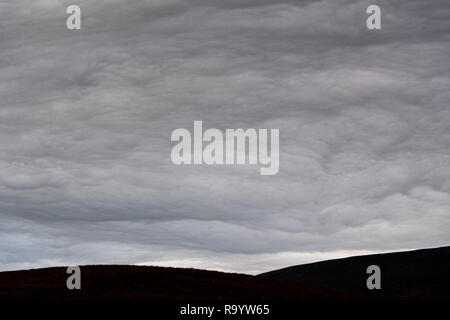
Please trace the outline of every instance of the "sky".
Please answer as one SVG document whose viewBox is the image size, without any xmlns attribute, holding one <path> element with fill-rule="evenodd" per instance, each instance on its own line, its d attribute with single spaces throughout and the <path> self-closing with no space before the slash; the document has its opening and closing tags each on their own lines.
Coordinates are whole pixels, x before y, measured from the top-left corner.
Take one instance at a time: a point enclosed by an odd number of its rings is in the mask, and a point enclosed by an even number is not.
<svg viewBox="0 0 450 320">
<path fill-rule="evenodd" d="M 99 0 L 95 1 L 5 0 L 0 3 L 0 271 L 62 265 L 105 264 L 130 264 L 192 267 L 255 274 L 287 266 L 346 256 L 450 245 L 450 2 L 446 0 L 379 0 L 382 30 L 367 30 L 366 25 L 368 1 L 320 0 Z M 258 166 L 175 166 L 171 161 L 171 132 L 179 127 L 192 130 L 194 120 L 202 120 L 204 128 L 280 128 L 280 167 L 277 175 L 260 176 Z M 66 8 L 73 3 L 81 7 L 82 29 L 69 31 L 66 27 Z"/>
</svg>

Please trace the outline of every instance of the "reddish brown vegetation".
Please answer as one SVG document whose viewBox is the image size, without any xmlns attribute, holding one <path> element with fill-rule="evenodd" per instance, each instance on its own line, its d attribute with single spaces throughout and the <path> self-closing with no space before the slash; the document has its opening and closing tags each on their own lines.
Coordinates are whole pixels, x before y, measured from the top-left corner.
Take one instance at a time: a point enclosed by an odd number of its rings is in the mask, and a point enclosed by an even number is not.
<svg viewBox="0 0 450 320">
<path fill-rule="evenodd" d="M 67 290 L 66 285 L 66 269 L 62 267 L 0 273 L 0 299 L 32 299 L 55 300 L 113 300 L 117 299 L 150 300 L 273 300 L 336 299 L 344 299 L 350 296 L 306 286 L 281 280 L 268 279 L 256 276 L 191 269 L 152 267 L 136 266 L 85 266 L 80 268 L 82 273 L 82 290 Z"/>
</svg>

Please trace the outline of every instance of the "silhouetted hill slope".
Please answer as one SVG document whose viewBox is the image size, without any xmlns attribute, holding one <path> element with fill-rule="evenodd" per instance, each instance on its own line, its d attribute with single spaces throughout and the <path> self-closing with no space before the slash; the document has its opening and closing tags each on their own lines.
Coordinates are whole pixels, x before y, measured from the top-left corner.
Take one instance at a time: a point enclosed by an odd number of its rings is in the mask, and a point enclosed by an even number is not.
<svg viewBox="0 0 450 320">
<path fill-rule="evenodd" d="M 214 300 L 260 300 L 273 301 L 379 298 L 390 299 L 450 299 L 450 247 L 404 252 L 372 255 L 333 260 L 290 267 L 270 272 L 257 276 L 191 269 L 116 265 L 82 266 L 82 290 L 67 290 L 66 285 L 67 275 L 65 267 L 50 268 L 18 271 L 0 272 L 0 300 L 38 299 L 43 300 L 139 300 L 173 301 Z M 381 267 L 382 290 L 367 290 L 366 285 L 366 267 L 373 264 Z"/>
<path fill-rule="evenodd" d="M 356 294 L 361 296 L 385 299 L 450 299 L 450 247 L 411 251 L 352 257 L 289 267 L 265 273 L 260 275 L 272 279 L 291 281 L 295 281 L 304 285 L 313 285 L 324 289 L 342 291 Z M 369 265 L 378 265 L 381 269 L 381 290 L 368 290 L 365 283 L 368 276 L 365 271 Z"/>
<path fill-rule="evenodd" d="M 154 267 L 105 265 L 105 266 L 81 266 L 81 290 L 67 290 L 66 285 L 66 280 L 68 276 L 64 267 L 40 269 L 22 271 L 0 272 L 0 299 L 80 300 L 172 300 L 294 300 L 317 299 L 346 299 L 350 296 L 333 292 L 328 290 L 317 289 L 299 284 L 247 275 L 191 269 Z"/>
</svg>

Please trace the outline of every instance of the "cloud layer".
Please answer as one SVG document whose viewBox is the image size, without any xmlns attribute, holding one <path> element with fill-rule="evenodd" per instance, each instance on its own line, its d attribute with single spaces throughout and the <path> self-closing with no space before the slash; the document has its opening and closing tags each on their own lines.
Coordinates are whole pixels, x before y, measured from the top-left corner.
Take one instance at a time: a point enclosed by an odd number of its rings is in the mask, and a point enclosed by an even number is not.
<svg viewBox="0 0 450 320">
<path fill-rule="evenodd" d="M 289 265 L 352 254 L 449 245 L 450 234 L 450 2 L 421 0 L 379 1 L 382 11 L 382 31 L 368 31 L 365 26 L 367 1 L 308 1 L 130 0 L 76 1 L 82 10 L 82 31 L 67 31 L 65 25 L 67 1 L 6 0 L 0 6 L 0 270 L 66 264 L 105 263 L 126 263 L 189 266 L 255 273 Z M 171 132 L 177 128 L 192 129 L 193 120 L 202 120 L 205 126 L 215 128 L 280 128 L 280 172 L 275 176 L 260 176 L 258 166 L 175 166 L 170 162 Z"/>
</svg>

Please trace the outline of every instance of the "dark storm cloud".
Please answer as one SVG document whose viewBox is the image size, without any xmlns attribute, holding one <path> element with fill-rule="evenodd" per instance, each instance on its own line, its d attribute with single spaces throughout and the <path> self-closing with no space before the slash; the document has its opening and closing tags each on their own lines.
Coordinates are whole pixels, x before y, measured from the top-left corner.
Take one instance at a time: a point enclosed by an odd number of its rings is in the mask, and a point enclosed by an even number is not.
<svg viewBox="0 0 450 320">
<path fill-rule="evenodd" d="M 77 1 L 82 10 L 82 31 L 65 30 L 65 9 L 72 1 L 10 1 L 0 4 L 0 269 L 62 264 L 101 263 L 151 263 L 255 272 L 302 262 L 348 254 L 443 245 L 449 243 L 450 174 L 450 72 L 449 67 L 450 3 L 446 1 L 378 1 L 382 9 L 382 31 L 365 30 L 367 1 L 231 1 L 179 0 Z M 170 160 L 170 133 L 177 128 L 192 128 L 193 120 L 202 120 L 207 128 L 280 128 L 280 172 L 277 176 L 261 177 L 256 167 L 175 167 Z"/>
</svg>

